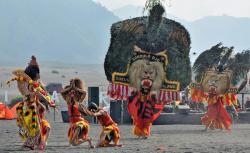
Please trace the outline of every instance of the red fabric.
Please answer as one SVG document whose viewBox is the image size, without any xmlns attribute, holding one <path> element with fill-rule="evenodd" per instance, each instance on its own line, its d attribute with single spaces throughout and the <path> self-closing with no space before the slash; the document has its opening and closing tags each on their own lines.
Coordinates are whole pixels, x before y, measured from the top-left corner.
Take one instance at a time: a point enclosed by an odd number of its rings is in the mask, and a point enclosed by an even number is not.
<svg viewBox="0 0 250 153">
<path fill-rule="evenodd" d="M 201 118 L 203 124 L 204 124 L 211 128 L 216 128 L 220 129 L 224 128 L 228 130 L 230 130 L 230 127 L 232 123 L 232 120 L 230 116 L 226 110 L 224 106 L 222 97 L 218 97 L 220 98 L 217 98 L 217 102 L 208 106 L 208 110 L 206 114 Z"/>
<path fill-rule="evenodd" d="M 78 105 L 77 104 L 73 105 L 69 104 L 71 105 L 68 105 L 68 112 L 69 118 L 71 123 L 73 123 L 84 120 L 81 116 L 81 114 L 78 109 Z M 73 108 L 73 113 L 72 110 L 72 106 Z"/>
<path fill-rule="evenodd" d="M 164 104 L 156 104 L 156 97 L 148 96 L 145 97 L 143 96 L 139 93 L 132 98 L 133 99 L 129 98 L 128 102 L 128 110 L 133 120 L 133 121 L 137 128 L 144 129 L 149 129 L 149 127 L 155 119 L 157 119 L 162 111 L 164 106 Z M 157 113 L 155 113 L 155 110 L 157 110 Z"/>
<path fill-rule="evenodd" d="M 97 117 L 99 123 L 103 126 L 107 126 L 111 125 L 115 123 L 107 112 L 104 113 L 106 114 Z"/>
</svg>

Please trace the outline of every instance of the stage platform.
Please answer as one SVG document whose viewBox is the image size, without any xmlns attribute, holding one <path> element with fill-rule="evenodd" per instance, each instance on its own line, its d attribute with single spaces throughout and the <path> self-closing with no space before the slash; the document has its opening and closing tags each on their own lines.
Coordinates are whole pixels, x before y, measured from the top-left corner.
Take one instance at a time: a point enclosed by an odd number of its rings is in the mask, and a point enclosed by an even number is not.
<svg viewBox="0 0 250 153">
<path fill-rule="evenodd" d="M 205 114 L 203 113 L 191 113 L 187 114 L 169 113 L 161 113 L 161 114 L 158 119 L 155 120 L 154 125 L 159 125 L 176 124 L 188 124 L 197 125 L 201 124 L 201 120 L 199 119 Z M 250 124 L 250 112 L 239 112 L 238 115 L 239 115 L 238 119 L 234 119 L 234 123 L 245 123 Z"/>
</svg>

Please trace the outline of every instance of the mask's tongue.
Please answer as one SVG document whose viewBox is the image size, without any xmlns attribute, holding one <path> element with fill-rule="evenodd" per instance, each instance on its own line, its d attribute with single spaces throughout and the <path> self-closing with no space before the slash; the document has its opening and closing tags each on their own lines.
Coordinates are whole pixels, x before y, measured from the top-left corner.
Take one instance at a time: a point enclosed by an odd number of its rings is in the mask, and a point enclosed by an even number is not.
<svg viewBox="0 0 250 153">
<path fill-rule="evenodd" d="M 148 79 L 144 79 L 143 81 L 142 79 L 141 86 L 141 92 L 143 95 L 147 95 L 149 93 L 152 86 L 152 81 Z"/>
</svg>

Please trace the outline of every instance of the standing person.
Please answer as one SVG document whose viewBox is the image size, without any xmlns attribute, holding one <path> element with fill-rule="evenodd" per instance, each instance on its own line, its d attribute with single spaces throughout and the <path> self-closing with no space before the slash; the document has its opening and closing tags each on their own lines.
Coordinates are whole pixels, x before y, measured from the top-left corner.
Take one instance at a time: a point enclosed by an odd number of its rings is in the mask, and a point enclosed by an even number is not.
<svg viewBox="0 0 250 153">
<path fill-rule="evenodd" d="M 83 115 L 94 115 L 82 104 L 86 96 L 86 92 L 83 87 L 83 82 L 78 78 L 74 78 L 76 79 L 71 79 L 70 84 L 70 85 L 65 86 L 65 87 L 61 93 L 62 96 L 67 103 L 68 107 L 68 113 L 70 121 L 70 126 L 68 130 L 68 138 L 70 145 L 76 146 L 81 144 L 87 141 L 89 144 L 90 148 L 94 148 L 93 144 L 92 146 L 91 137 L 90 139 L 88 135 L 89 129 L 89 124 L 83 117 Z"/>
<path fill-rule="evenodd" d="M 40 77 L 40 70 L 35 57 L 33 55 L 31 61 L 24 71 L 22 70 L 16 70 L 12 72 L 16 77 L 7 82 L 8 84 L 12 81 L 17 81 L 19 91 L 23 96 L 23 101 L 17 107 L 17 125 L 19 128 L 19 134 L 24 142 L 23 148 L 27 148 L 33 150 L 35 149 L 44 150 L 46 146 L 46 142 L 48 138 L 50 130 L 50 124 L 45 120 L 44 115 L 45 111 L 40 111 L 44 105 L 48 106 L 55 107 L 54 103 L 51 100 L 47 92 L 39 81 Z M 42 100 L 44 104 L 41 103 L 41 99 Z"/>
<path fill-rule="evenodd" d="M 130 113 L 133 120 L 134 127 L 133 131 L 134 135 L 138 136 L 138 138 L 140 138 L 147 139 L 151 134 L 151 126 L 153 122 L 159 115 L 163 108 L 165 103 L 157 103 L 157 99 L 155 94 L 153 92 L 148 94 L 144 95 L 139 92 L 132 92 L 131 96 L 128 99 L 128 110 Z"/>
<path fill-rule="evenodd" d="M 96 147 L 113 147 L 117 146 L 121 147 L 123 145 L 119 144 L 120 136 L 120 134 L 119 129 L 117 125 L 112 119 L 108 113 L 101 108 L 96 105 L 96 104 L 92 102 L 92 103 L 89 104 L 88 109 L 89 111 L 93 112 L 93 116 L 96 116 L 98 121 L 102 127 L 102 131 L 100 135 L 100 138 Z M 114 143 L 115 144 L 111 144 L 112 140 Z"/>
<path fill-rule="evenodd" d="M 222 130 L 225 129 L 228 131 L 231 131 L 232 119 L 230 115 L 227 111 L 225 107 L 226 106 L 230 106 L 227 108 L 231 108 L 233 113 L 234 112 L 237 116 L 237 113 L 234 107 L 234 104 L 236 104 L 237 100 L 236 94 L 238 89 L 236 88 L 230 88 L 230 80 L 232 73 L 232 71 L 228 70 L 223 70 L 223 72 L 219 71 L 215 68 L 208 68 L 204 73 L 201 83 L 192 83 L 191 85 L 192 91 L 191 89 L 192 99 L 197 102 L 201 101 L 205 101 L 208 103 L 208 107 L 207 111 L 201 119 L 202 124 L 205 125 L 205 131 L 209 129 L 218 129 Z"/>
</svg>

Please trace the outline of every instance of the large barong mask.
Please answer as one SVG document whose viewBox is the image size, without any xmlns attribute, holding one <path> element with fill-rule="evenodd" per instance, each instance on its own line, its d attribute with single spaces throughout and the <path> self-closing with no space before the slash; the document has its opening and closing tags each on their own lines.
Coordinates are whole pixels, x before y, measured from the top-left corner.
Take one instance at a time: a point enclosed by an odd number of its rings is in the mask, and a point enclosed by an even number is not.
<svg viewBox="0 0 250 153">
<path fill-rule="evenodd" d="M 151 53 L 143 50 L 135 45 L 133 55 L 130 59 L 127 66 L 127 70 L 125 73 L 115 72 L 112 75 L 112 82 L 109 87 L 108 93 L 112 98 L 117 99 L 126 99 L 130 92 L 128 87 L 132 87 L 134 89 L 142 92 L 142 94 L 147 94 L 150 92 L 154 92 L 158 94 L 158 101 L 168 101 L 177 100 L 179 97 L 179 93 L 178 93 L 180 86 L 179 82 L 173 81 L 168 81 L 165 76 L 166 73 L 167 59 L 166 51 L 163 51 L 156 54 Z"/>
<path fill-rule="evenodd" d="M 204 92 L 211 93 L 218 95 L 225 94 L 227 90 L 228 89 L 230 88 L 230 84 L 232 73 L 232 71 L 230 70 L 225 70 L 222 72 L 220 72 L 214 68 L 210 69 L 208 69 L 205 73 L 201 82 L 201 86 L 202 86 Z"/>
</svg>

